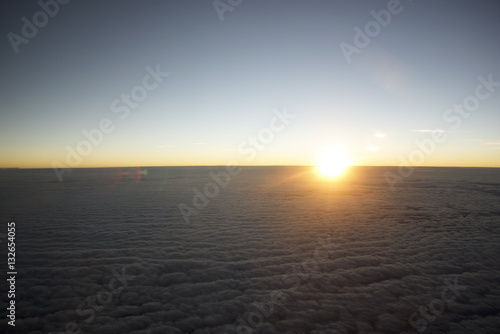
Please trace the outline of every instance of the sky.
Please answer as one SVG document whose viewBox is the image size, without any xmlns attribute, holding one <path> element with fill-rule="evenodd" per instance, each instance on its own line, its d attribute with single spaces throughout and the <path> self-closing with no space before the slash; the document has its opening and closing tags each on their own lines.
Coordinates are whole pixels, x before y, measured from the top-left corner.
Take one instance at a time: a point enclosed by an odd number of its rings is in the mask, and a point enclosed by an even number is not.
<svg viewBox="0 0 500 334">
<path fill-rule="evenodd" d="M 498 40 L 500 5 L 497 1 L 304 1 L 285 0 L 169 1 L 39 1 L 5 2 L 1 4 L 0 82 L 0 168 L 60 168 L 138 166 L 224 165 L 231 163 L 246 165 L 313 165 L 324 147 L 337 147 L 344 151 L 352 164 L 388 166 L 406 165 L 500 167 L 500 44 Z"/>
</svg>

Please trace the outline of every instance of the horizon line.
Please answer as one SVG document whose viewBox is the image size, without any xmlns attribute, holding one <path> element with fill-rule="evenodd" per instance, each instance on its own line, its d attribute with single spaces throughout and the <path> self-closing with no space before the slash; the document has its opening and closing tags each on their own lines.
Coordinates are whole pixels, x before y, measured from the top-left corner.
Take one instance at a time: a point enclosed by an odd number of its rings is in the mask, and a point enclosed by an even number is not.
<svg viewBox="0 0 500 334">
<path fill-rule="evenodd" d="M 229 164 L 217 164 L 215 165 L 161 165 L 141 166 L 143 165 L 135 166 L 103 166 L 81 167 L 67 168 L 70 169 L 90 169 L 109 168 L 107 169 L 116 168 L 153 168 L 178 167 L 182 168 L 191 167 L 225 167 Z M 402 167 L 406 168 L 410 167 L 417 168 L 500 168 L 500 166 L 461 166 L 439 165 L 424 165 L 420 166 L 406 165 L 351 165 L 347 168 L 356 167 L 378 167 L 395 168 Z M 314 167 L 318 167 L 315 165 L 233 165 L 240 167 Z M 18 170 L 41 169 L 55 169 L 52 167 L 0 167 L 0 170 Z"/>
</svg>

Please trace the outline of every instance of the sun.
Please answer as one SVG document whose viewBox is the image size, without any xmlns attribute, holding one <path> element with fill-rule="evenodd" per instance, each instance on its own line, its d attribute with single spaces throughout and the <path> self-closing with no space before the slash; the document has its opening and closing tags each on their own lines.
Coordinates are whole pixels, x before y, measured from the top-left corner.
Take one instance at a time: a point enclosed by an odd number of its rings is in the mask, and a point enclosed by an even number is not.
<svg viewBox="0 0 500 334">
<path fill-rule="evenodd" d="M 345 150 L 339 147 L 328 147 L 323 149 L 322 149 L 319 155 L 317 163 L 317 169 L 320 174 L 325 177 L 332 178 L 340 177 L 344 172 L 350 164 L 347 154 Z"/>
</svg>

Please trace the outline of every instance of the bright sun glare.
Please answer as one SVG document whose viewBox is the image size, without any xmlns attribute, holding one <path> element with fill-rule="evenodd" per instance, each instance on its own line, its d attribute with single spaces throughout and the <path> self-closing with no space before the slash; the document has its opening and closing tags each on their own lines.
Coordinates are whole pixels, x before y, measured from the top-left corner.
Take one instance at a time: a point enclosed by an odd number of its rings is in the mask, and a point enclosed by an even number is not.
<svg viewBox="0 0 500 334">
<path fill-rule="evenodd" d="M 329 147 L 324 149 L 320 152 L 319 157 L 317 164 L 317 169 L 319 173 L 323 176 L 330 178 L 334 178 L 340 176 L 346 169 L 350 164 L 346 152 L 342 149 L 338 147 Z"/>
</svg>

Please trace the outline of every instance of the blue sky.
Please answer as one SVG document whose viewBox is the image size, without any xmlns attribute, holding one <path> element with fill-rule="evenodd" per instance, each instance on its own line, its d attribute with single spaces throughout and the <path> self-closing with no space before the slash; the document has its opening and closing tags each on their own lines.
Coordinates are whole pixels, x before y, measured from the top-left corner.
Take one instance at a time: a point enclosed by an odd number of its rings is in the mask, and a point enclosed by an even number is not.
<svg viewBox="0 0 500 334">
<path fill-rule="evenodd" d="M 243 1 L 220 17 L 211 1 L 146 1 L 72 2 L 58 5 L 59 9 L 26 44 L 18 44 L 17 54 L 7 34 L 22 36 L 23 16 L 33 24 L 33 15 L 42 10 L 36 2 L 3 4 L 2 14 L 1 72 L 0 87 L 3 94 L 0 110 L 1 167 L 53 167 L 54 162 L 70 167 L 174 165 L 219 165 L 235 160 L 243 164 L 314 164 L 318 150 L 325 145 L 339 145 L 346 149 L 352 162 L 363 165 L 398 165 L 418 148 L 414 141 L 430 140 L 433 129 L 441 128 L 448 137 L 418 164 L 427 165 L 500 167 L 500 86 L 479 103 L 478 107 L 453 130 L 455 122 L 443 120 L 446 110 L 474 95 L 481 77 L 500 82 L 500 45 L 498 41 L 500 5 L 494 1 L 403 1 L 399 4 L 389 1 Z M 150 67 L 169 73 L 123 120 L 112 110 L 111 103 L 141 85 Z M 343 42 L 354 46 L 355 26 L 364 31 L 366 23 L 375 20 L 369 12 L 386 10 L 396 5 L 400 13 L 392 15 L 389 23 L 347 62 L 340 46 Z M 268 126 L 278 108 L 296 116 L 249 162 L 237 147 Z M 95 144 L 85 146 L 82 131 L 98 128 L 102 119 L 110 119 L 114 128 Z M 89 149 L 70 165 L 66 160 L 70 149 L 78 153 L 79 146 Z"/>
</svg>

